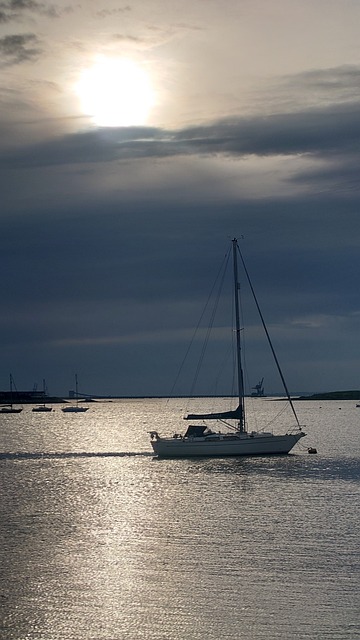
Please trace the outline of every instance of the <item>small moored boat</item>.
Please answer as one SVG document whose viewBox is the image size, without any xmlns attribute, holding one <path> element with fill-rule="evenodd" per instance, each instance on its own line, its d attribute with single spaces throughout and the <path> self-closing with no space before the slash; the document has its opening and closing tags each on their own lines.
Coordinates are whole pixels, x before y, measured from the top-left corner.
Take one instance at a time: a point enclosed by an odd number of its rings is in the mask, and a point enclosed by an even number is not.
<svg viewBox="0 0 360 640">
<path fill-rule="evenodd" d="M 38 413 L 50 412 L 52 411 L 52 407 L 47 406 L 45 401 L 46 395 L 46 386 L 45 379 L 43 379 L 43 396 L 44 402 L 40 405 L 32 409 L 32 412 L 40 412 Z"/>
<path fill-rule="evenodd" d="M 22 407 L 15 407 L 13 401 L 13 389 L 15 386 L 14 380 L 12 375 L 10 372 L 10 402 L 8 405 L 4 406 L 0 409 L 0 413 L 5 414 L 18 414 L 23 411 Z"/>
<path fill-rule="evenodd" d="M 80 406 L 79 403 L 78 382 L 78 377 L 76 373 L 75 376 L 75 390 L 76 404 L 74 405 L 70 405 L 62 408 L 63 413 L 83 413 L 87 411 L 88 411 L 89 407 L 87 406 Z"/>
</svg>

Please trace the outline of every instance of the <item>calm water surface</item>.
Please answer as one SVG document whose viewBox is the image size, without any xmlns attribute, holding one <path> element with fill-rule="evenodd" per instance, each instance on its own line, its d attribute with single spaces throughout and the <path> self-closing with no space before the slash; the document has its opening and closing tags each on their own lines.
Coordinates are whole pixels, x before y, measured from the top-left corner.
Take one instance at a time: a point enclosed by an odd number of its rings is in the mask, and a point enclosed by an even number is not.
<svg viewBox="0 0 360 640">
<path fill-rule="evenodd" d="M 93 404 L 86 414 L 63 414 L 58 407 L 50 414 L 35 414 L 26 406 L 20 415 L 0 416 L 1 574 L 0 578 L 1 638 L 5 640 L 176 640 L 265 639 L 358 640 L 360 636 L 360 542 L 359 519 L 360 489 L 360 411 L 353 402 L 298 402 L 298 412 L 309 436 L 289 456 L 249 458 L 159 461 L 152 458 L 147 431 L 157 428 L 164 433 L 179 431 L 185 401 L 156 399 Z M 280 411 L 280 403 L 258 400 L 253 404 L 260 426 Z M 317 446 L 318 455 L 309 455 L 304 446 Z"/>
</svg>

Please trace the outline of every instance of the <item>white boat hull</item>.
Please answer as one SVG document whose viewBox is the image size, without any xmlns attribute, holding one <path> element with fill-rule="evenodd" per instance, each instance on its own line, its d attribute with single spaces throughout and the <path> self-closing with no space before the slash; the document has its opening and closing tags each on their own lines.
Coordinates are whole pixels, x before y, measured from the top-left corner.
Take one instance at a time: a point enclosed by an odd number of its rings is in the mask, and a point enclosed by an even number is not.
<svg viewBox="0 0 360 640">
<path fill-rule="evenodd" d="M 87 411 L 88 409 L 88 407 L 79 407 L 73 406 L 75 407 L 68 407 L 62 408 L 62 411 L 66 413 L 83 413 Z"/>
<path fill-rule="evenodd" d="M 230 437 L 225 435 L 208 437 L 180 438 L 163 438 L 158 436 L 150 441 L 156 455 L 160 458 L 214 457 L 237 456 L 287 454 L 301 438 L 305 436 L 304 432 L 300 431 L 294 434 L 276 435 L 269 433 L 245 433 Z"/>
</svg>

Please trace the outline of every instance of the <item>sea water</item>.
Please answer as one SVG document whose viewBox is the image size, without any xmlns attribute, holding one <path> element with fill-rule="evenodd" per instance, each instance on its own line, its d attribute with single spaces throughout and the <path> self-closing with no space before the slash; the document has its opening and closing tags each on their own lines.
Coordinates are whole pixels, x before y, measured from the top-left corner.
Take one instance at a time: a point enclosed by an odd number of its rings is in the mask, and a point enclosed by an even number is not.
<svg viewBox="0 0 360 640">
<path fill-rule="evenodd" d="M 6 640 L 266 640 L 354 640 L 360 638 L 360 541 L 359 518 L 360 492 L 360 409 L 352 402 L 297 402 L 297 409 L 307 434 L 288 456 L 182 460 L 154 460 L 147 432 L 155 429 L 167 435 L 180 430 L 185 400 L 143 399 L 91 404 L 87 414 L 63 414 L 58 406 L 52 413 L 34 413 L 26 406 L 20 415 L 0 415 L 1 573 L 0 577 L 1 639 Z M 276 433 L 277 414 L 283 412 L 281 403 L 257 398 L 249 417 L 270 423 Z M 203 410 L 211 409 L 210 400 L 200 401 Z M 307 446 L 317 447 L 317 455 L 308 455 Z"/>
</svg>

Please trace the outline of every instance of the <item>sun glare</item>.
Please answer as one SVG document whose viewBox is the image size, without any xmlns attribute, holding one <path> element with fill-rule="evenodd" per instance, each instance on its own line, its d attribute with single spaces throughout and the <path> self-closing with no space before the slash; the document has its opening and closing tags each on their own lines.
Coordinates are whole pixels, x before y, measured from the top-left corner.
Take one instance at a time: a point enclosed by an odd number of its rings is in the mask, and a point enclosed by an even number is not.
<svg viewBox="0 0 360 640">
<path fill-rule="evenodd" d="M 99 126 L 128 126 L 146 124 L 154 99 L 153 92 L 148 74 L 140 65 L 130 60 L 118 59 L 109 59 L 103 58 L 83 72 L 76 88 L 79 96 L 83 113 L 92 117 L 95 124 Z"/>
</svg>

